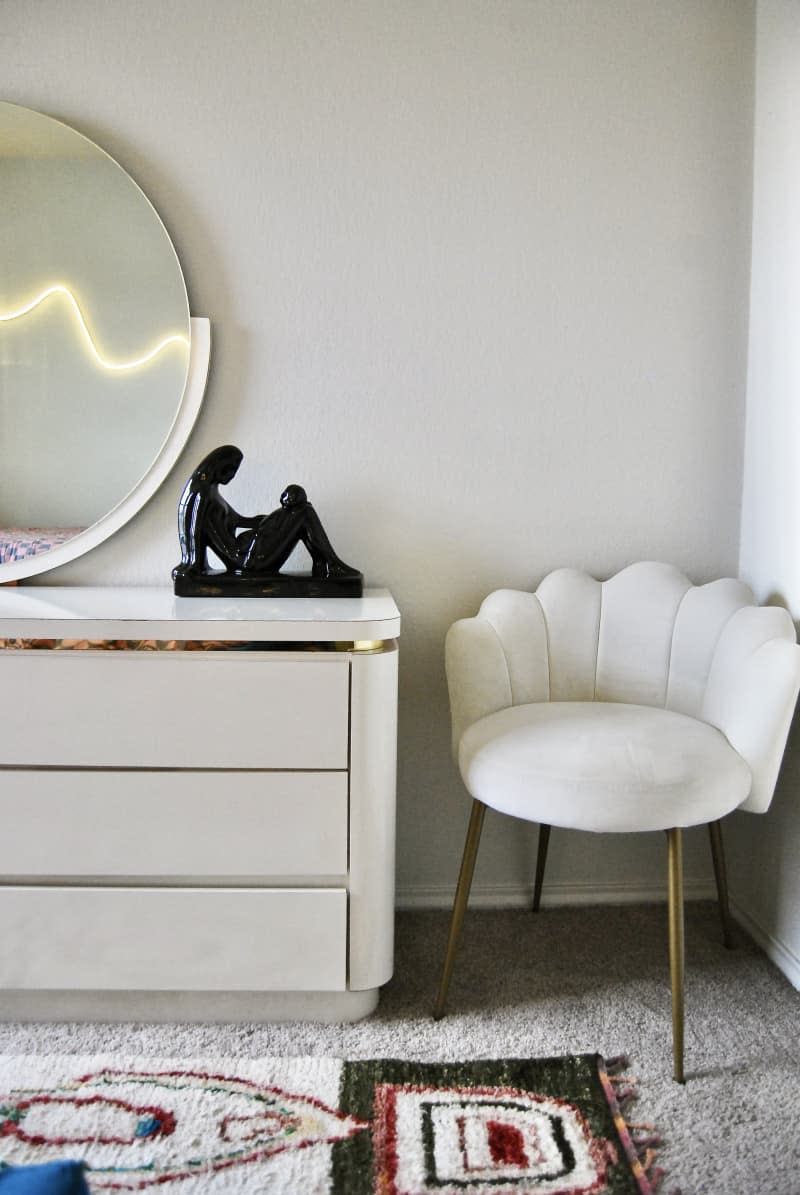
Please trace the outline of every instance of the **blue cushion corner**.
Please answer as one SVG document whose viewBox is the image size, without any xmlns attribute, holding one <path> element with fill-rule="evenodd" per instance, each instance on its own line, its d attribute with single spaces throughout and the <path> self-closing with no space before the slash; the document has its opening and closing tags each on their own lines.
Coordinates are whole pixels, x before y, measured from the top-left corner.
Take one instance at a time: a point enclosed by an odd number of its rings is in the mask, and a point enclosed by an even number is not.
<svg viewBox="0 0 800 1195">
<path fill-rule="evenodd" d="M 85 1181 L 83 1162 L 71 1160 L 58 1160 L 51 1162 L 29 1166 L 13 1166 L 0 1164 L 0 1195 L 89 1195 L 89 1189 Z"/>
</svg>

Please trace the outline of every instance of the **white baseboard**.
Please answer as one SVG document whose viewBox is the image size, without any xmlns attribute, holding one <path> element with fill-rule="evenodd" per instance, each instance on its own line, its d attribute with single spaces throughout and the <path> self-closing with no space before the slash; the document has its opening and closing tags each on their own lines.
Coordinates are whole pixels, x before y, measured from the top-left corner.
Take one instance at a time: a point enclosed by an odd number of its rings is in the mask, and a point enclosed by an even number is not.
<svg viewBox="0 0 800 1195">
<path fill-rule="evenodd" d="M 730 903 L 732 915 L 742 926 L 786 977 L 795 989 L 800 990 L 800 957 L 785 943 L 771 934 L 736 902 L 732 899 Z"/>
<path fill-rule="evenodd" d="M 542 907 L 651 903 L 666 902 L 666 882 L 649 884 L 633 881 L 620 883 L 583 883 L 545 884 L 542 896 Z M 476 908 L 518 908 L 529 907 L 532 901 L 532 886 L 475 883 L 471 889 L 469 905 Z M 452 908 L 454 894 L 453 885 L 397 887 L 396 908 L 403 910 Z M 715 899 L 716 895 L 713 881 L 688 879 L 684 885 L 685 900 Z"/>
</svg>

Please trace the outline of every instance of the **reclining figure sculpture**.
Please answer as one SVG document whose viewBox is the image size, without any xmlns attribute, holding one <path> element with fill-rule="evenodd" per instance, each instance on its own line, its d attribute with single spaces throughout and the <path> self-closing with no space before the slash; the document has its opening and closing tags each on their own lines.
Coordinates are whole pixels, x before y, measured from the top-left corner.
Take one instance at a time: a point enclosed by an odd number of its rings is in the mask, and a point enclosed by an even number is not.
<svg viewBox="0 0 800 1195">
<path fill-rule="evenodd" d="M 268 514 L 249 516 L 238 513 L 219 492 L 219 487 L 230 483 L 244 458 L 242 452 L 232 444 L 216 448 L 202 460 L 187 481 L 179 502 L 178 515 L 181 561 L 172 572 L 175 594 L 181 596 L 360 596 L 363 588 L 363 574 L 340 560 L 302 486 L 294 484 L 285 487 L 278 507 Z M 311 574 L 285 574 L 280 571 L 299 542 L 307 549 L 312 561 Z M 224 568 L 212 568 L 207 557 L 211 550 Z"/>
</svg>

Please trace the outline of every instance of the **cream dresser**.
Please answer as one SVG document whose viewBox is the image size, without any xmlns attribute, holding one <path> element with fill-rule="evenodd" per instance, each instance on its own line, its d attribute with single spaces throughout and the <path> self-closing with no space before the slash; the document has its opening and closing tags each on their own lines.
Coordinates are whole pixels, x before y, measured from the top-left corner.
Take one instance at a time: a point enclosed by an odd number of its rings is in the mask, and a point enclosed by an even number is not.
<svg viewBox="0 0 800 1195">
<path fill-rule="evenodd" d="M 55 588 L 0 588 L 0 1018 L 200 1020 L 355 1019 L 371 1011 L 392 971 L 393 942 L 397 669 L 400 616 L 388 592 L 368 589 L 362 599 L 183 599 L 162 588 Z M 167 650 L 167 643 L 220 644 L 216 649 Z M 30 641 L 51 641 L 53 650 L 27 646 Z M 64 644 L 91 641 L 84 651 Z"/>
</svg>

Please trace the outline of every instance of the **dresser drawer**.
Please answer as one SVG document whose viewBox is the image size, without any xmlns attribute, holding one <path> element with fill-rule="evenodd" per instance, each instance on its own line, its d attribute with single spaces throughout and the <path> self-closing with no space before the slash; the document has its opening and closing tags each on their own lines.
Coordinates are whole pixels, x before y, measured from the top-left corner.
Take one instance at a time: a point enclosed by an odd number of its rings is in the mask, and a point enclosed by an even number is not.
<svg viewBox="0 0 800 1195">
<path fill-rule="evenodd" d="M 345 769 L 348 761 L 349 667 L 347 656 L 332 653 L 156 652 L 0 651 L 0 764 L 123 767 Z"/>
<path fill-rule="evenodd" d="M 345 772 L 230 772 L 30 770 L 0 770 L 0 874 L 9 877 L 230 877 L 344 877 L 347 870 L 348 783 Z"/>
<path fill-rule="evenodd" d="M 166 889 L 30 887 L 0 887 L 0 923 L 3 928 L 3 948 L 0 954 L 0 988 L 63 990 L 256 991 L 344 990 L 346 986 L 346 892 L 342 889 Z"/>
</svg>

